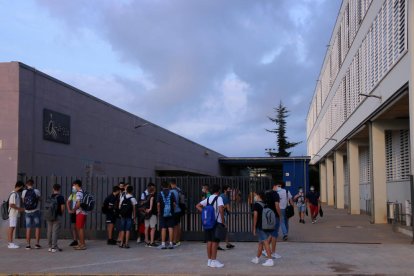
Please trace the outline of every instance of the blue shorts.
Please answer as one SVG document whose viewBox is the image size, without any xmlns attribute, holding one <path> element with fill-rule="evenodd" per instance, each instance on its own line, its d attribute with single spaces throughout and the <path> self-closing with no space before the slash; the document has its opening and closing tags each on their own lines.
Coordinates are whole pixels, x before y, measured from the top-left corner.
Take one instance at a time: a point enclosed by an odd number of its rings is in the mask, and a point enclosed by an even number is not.
<svg viewBox="0 0 414 276">
<path fill-rule="evenodd" d="M 256 229 L 256 233 L 258 237 L 258 241 L 261 242 L 265 241 L 265 240 L 269 239 L 270 236 L 271 238 L 272 231 L 264 231 L 260 229 Z"/>
<path fill-rule="evenodd" d="M 40 210 L 37 210 L 37 211 L 29 213 L 25 213 L 25 220 L 26 228 L 40 228 L 41 224 L 40 223 L 41 218 L 40 214 Z"/>
<path fill-rule="evenodd" d="M 132 226 L 132 218 L 121 218 L 120 227 L 120 231 L 130 231 Z"/>
<path fill-rule="evenodd" d="M 276 216 L 276 219 L 275 230 L 272 231 L 271 234 L 272 237 L 277 238 L 278 236 L 280 225 L 280 218 Z"/>
<path fill-rule="evenodd" d="M 301 212 L 305 212 L 306 208 L 306 205 L 302 205 L 304 206 L 299 206 L 297 207 L 298 209 L 299 214 Z"/>
</svg>

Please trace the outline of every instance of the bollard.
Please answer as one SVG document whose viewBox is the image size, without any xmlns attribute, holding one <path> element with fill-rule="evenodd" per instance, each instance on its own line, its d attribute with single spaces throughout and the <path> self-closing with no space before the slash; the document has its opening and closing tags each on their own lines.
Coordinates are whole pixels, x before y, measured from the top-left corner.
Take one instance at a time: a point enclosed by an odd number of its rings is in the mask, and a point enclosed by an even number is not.
<svg viewBox="0 0 414 276">
<path fill-rule="evenodd" d="M 406 222 L 406 226 L 411 226 L 412 220 L 411 206 L 411 202 L 410 200 L 406 200 L 405 202 L 405 206 Z"/>
</svg>

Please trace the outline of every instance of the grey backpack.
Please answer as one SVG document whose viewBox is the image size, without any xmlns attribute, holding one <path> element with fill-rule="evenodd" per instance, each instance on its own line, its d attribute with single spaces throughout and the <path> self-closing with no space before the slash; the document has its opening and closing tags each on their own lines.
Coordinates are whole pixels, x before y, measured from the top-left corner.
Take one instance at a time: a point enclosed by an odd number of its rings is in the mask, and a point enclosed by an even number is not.
<svg viewBox="0 0 414 276">
<path fill-rule="evenodd" d="M 263 207 L 262 214 L 262 230 L 275 230 L 276 218 L 274 211 L 271 209 L 267 207 L 268 206 L 260 202 L 257 202 Z"/>
</svg>

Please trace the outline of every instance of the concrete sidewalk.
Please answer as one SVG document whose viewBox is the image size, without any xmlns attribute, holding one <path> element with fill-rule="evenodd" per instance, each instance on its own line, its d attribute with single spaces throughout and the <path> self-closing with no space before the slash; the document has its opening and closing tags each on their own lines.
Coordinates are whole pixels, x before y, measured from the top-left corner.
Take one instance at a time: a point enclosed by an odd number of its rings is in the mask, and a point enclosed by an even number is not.
<svg viewBox="0 0 414 276">
<path fill-rule="evenodd" d="M 257 243 L 235 243 L 236 248 L 218 252 L 218 259 L 226 265 L 223 269 L 216 269 L 207 267 L 205 244 L 198 242 L 183 242 L 183 245 L 172 250 L 161 250 L 154 248 L 145 248 L 142 244 L 138 245 L 132 244 L 131 249 L 121 249 L 115 246 L 109 246 L 103 241 L 87 241 L 88 250 L 83 251 L 76 251 L 68 247 L 69 241 L 64 240 L 59 242 L 64 252 L 49 253 L 46 248 L 38 250 L 26 250 L 22 248 L 15 250 L 7 249 L 5 241 L 1 240 L 0 256 L 0 272 L 6 274 L 24 274 L 47 275 L 61 274 L 72 275 L 95 275 L 99 274 L 114 275 L 158 275 L 163 274 L 186 275 L 304 275 L 371 274 L 410 275 L 414 274 L 414 263 L 412 259 L 414 255 L 414 246 L 410 244 L 411 239 L 401 234 L 392 232 L 390 225 L 370 225 L 367 216 L 349 216 L 345 212 L 325 207 L 325 217 L 316 224 L 298 224 L 296 215 L 291 222 L 291 231 L 288 242 L 279 242 L 277 252 L 283 257 L 275 261 L 275 267 L 265 267 L 253 264 L 249 261 L 255 256 Z M 24 245 L 24 241 L 19 239 L 18 244 Z M 42 239 L 42 245 L 47 244 Z"/>
</svg>

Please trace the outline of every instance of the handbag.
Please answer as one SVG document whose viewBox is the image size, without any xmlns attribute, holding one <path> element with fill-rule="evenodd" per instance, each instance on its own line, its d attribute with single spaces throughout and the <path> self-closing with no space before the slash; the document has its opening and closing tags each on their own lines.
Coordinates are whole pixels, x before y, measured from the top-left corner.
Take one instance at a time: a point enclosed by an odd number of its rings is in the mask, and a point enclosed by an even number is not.
<svg viewBox="0 0 414 276">
<path fill-rule="evenodd" d="M 215 227 L 214 234 L 215 239 L 220 240 L 225 240 L 227 232 L 227 228 L 221 223 L 217 223 Z"/>
<path fill-rule="evenodd" d="M 289 219 L 290 218 L 294 216 L 294 207 L 291 205 L 290 204 L 288 195 L 288 191 L 286 189 L 286 193 L 288 204 L 285 210 L 286 217 Z"/>
<path fill-rule="evenodd" d="M 323 207 L 320 207 L 319 212 L 320 217 L 322 218 L 324 214 L 322 208 Z"/>
</svg>

